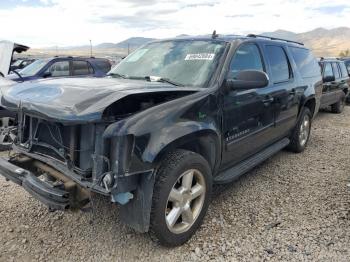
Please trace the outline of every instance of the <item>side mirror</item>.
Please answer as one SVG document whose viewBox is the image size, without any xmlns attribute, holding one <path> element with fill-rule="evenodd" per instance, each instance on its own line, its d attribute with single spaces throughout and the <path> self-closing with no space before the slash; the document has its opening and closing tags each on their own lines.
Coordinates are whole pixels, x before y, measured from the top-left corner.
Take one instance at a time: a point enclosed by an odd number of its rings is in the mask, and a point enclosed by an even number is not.
<svg viewBox="0 0 350 262">
<path fill-rule="evenodd" d="M 326 83 L 327 82 L 331 82 L 335 81 L 335 76 L 325 76 L 327 77 L 323 77 L 323 82 Z"/>
<path fill-rule="evenodd" d="M 43 78 L 47 78 L 52 76 L 52 73 L 50 72 L 46 72 L 43 74 Z"/>
<path fill-rule="evenodd" d="M 265 72 L 257 70 L 242 70 L 244 71 L 240 71 L 235 79 L 227 79 L 226 82 L 226 86 L 231 89 L 237 90 L 242 89 L 244 90 L 253 89 L 266 87 L 269 83 L 269 78 L 267 74 Z"/>
</svg>

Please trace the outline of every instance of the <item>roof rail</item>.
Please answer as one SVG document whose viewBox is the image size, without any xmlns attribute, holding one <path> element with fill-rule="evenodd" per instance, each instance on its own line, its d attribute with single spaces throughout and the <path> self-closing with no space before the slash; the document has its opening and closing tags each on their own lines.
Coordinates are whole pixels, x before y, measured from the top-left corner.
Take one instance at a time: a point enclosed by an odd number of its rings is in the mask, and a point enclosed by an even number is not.
<svg viewBox="0 0 350 262">
<path fill-rule="evenodd" d="M 339 57 L 320 57 L 320 60 L 341 60 L 341 58 Z"/>
<path fill-rule="evenodd" d="M 284 39 L 272 37 L 261 35 L 252 34 L 248 34 L 247 37 L 262 38 L 264 38 L 272 40 L 284 41 L 286 42 L 293 43 L 297 44 L 305 46 L 304 45 L 304 44 L 300 42 Z"/>
</svg>

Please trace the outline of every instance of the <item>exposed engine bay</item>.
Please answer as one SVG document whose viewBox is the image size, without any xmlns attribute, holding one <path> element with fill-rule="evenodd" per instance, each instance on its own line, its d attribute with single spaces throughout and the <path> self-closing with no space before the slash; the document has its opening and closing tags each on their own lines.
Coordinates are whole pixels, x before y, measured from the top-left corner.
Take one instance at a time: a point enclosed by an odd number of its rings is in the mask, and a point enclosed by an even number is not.
<svg viewBox="0 0 350 262">
<path fill-rule="evenodd" d="M 25 113 L 20 109 L 18 113 L 18 127 L 13 146 L 13 154 L 9 162 L 32 172 L 39 179 L 55 189 L 63 190 L 60 194 L 67 196 L 67 201 L 61 205 L 53 205 L 52 209 L 62 209 L 83 207 L 89 200 L 90 191 L 106 195 L 111 195 L 113 202 L 125 203 L 133 196 L 128 192 L 135 190 L 137 177 L 125 179 L 125 175 L 135 170 L 129 170 L 134 148 L 134 139 L 131 135 L 104 139 L 104 132 L 109 125 L 155 106 L 189 94 L 190 92 L 179 92 L 160 92 L 128 95 L 107 107 L 103 112 L 101 121 L 95 123 L 71 124 L 52 121 L 41 118 L 31 113 Z M 121 197 L 116 197 L 119 193 L 127 193 Z M 69 192 L 68 195 L 62 192 Z"/>
</svg>

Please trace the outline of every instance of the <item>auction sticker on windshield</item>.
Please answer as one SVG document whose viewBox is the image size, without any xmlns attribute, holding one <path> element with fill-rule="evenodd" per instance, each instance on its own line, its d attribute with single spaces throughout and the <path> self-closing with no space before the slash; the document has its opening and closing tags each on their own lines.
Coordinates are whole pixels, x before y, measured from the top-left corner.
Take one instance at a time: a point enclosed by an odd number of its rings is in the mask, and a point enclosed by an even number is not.
<svg viewBox="0 0 350 262">
<path fill-rule="evenodd" d="M 200 53 L 196 54 L 187 54 L 185 58 L 185 60 L 189 60 L 187 61 L 194 60 L 213 60 L 215 55 L 214 53 Z"/>
</svg>

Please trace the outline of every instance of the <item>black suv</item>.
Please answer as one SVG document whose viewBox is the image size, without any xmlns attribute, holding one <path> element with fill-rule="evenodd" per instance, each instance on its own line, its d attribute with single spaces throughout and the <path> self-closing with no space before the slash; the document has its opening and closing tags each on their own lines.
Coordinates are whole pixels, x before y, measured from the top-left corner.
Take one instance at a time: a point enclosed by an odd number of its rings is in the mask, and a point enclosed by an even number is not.
<svg viewBox="0 0 350 262">
<path fill-rule="evenodd" d="M 350 77 L 350 57 L 345 57 L 341 58 L 342 62 L 343 60 L 347 68 L 348 74 Z"/>
<path fill-rule="evenodd" d="M 30 83 L 25 83 L 6 89 L 1 100 L 2 106 L 18 113 L 18 133 L 10 159 L 0 159 L 0 170 L 2 175 L 22 186 L 33 196 L 53 209 L 78 208 L 89 201 L 91 192 L 109 196 L 112 202 L 120 204 L 119 214 L 123 222 L 140 232 L 151 232 L 162 244 L 172 246 L 181 244 L 188 240 L 201 224 L 208 207 L 213 183 L 220 184 L 231 182 L 285 147 L 295 152 L 302 152 L 308 143 L 312 119 L 319 109 L 322 81 L 319 65 L 309 50 L 299 43 L 251 35 L 245 37 L 231 36 L 218 36 L 179 38 L 152 42 L 135 51 L 110 72 L 109 77 L 90 79 L 85 78 L 53 79 Z"/>
<path fill-rule="evenodd" d="M 320 108 L 326 108 L 331 105 L 332 112 L 336 113 L 340 113 L 343 111 L 348 94 L 350 84 L 350 80 L 345 63 L 339 59 L 331 58 L 321 58 L 319 62 L 322 71 L 323 81 L 324 82 L 323 87 L 321 99 L 321 103 Z"/>
<path fill-rule="evenodd" d="M 350 57 L 345 57 L 341 58 L 342 62 L 343 60 L 347 69 L 348 75 L 350 78 Z M 347 99 L 347 103 L 350 103 L 350 96 L 348 96 Z"/>
</svg>

